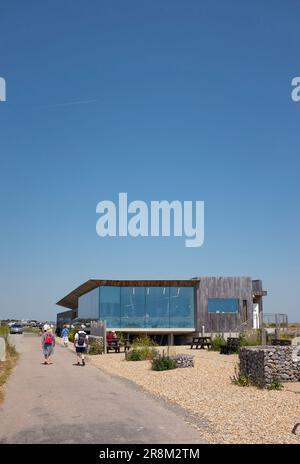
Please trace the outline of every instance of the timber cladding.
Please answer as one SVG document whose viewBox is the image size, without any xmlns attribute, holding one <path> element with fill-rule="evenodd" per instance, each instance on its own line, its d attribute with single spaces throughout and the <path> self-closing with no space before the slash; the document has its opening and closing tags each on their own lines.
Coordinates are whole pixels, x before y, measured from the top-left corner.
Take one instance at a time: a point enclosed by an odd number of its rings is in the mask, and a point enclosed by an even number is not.
<svg viewBox="0 0 300 464">
<path fill-rule="evenodd" d="M 203 277 L 199 279 L 199 285 L 197 291 L 197 312 L 196 317 L 197 331 L 201 331 L 201 328 L 204 324 L 205 332 L 225 332 L 239 330 L 240 325 L 247 321 L 246 326 L 252 328 L 252 314 L 253 298 L 252 279 L 249 277 Z M 208 298 L 232 298 L 239 299 L 239 313 L 208 313 Z M 242 301 L 247 302 L 245 306 Z"/>
</svg>

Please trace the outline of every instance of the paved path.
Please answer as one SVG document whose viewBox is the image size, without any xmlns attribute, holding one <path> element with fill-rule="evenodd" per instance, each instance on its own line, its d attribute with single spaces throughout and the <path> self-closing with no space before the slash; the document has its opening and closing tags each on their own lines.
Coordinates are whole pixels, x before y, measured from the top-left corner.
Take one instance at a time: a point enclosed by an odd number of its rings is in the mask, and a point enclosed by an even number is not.
<svg viewBox="0 0 300 464">
<path fill-rule="evenodd" d="M 182 416 L 158 400 L 152 398 L 138 388 L 120 379 L 109 376 L 93 366 L 88 364 L 84 367 L 74 365 L 75 357 L 71 351 L 59 345 L 56 346 L 53 365 L 43 365 L 39 336 L 25 335 L 23 339 L 22 354 L 15 370 L 8 381 L 4 403 L 0 407 L 0 443 L 103 443 L 107 444 L 138 443 L 204 443 L 199 438 L 199 433 L 185 422 Z"/>
</svg>

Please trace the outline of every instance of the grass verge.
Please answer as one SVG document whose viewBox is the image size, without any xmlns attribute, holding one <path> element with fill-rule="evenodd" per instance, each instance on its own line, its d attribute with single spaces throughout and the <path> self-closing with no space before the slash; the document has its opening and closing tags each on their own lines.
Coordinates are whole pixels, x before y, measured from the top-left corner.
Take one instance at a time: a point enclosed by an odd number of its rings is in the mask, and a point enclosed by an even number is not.
<svg viewBox="0 0 300 464">
<path fill-rule="evenodd" d="M 15 349 L 15 347 L 11 346 L 6 342 L 6 361 L 2 362 L 0 362 L 0 402 L 3 401 L 4 397 L 4 386 L 8 378 L 18 359 L 19 355 Z"/>
</svg>

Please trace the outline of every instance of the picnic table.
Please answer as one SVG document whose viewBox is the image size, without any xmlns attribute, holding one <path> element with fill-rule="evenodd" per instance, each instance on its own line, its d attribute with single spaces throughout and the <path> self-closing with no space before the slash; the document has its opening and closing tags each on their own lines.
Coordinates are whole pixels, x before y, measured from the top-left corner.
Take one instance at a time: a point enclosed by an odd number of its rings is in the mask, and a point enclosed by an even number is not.
<svg viewBox="0 0 300 464">
<path fill-rule="evenodd" d="M 114 350 L 116 354 L 117 353 L 120 353 L 120 344 L 119 339 L 114 339 L 110 340 L 107 340 L 106 345 L 106 350 L 108 354 L 110 350 Z"/>
<path fill-rule="evenodd" d="M 113 350 L 117 353 L 120 353 L 120 350 L 123 345 L 124 347 L 124 352 L 125 352 L 129 351 L 130 347 L 130 342 L 127 340 L 126 339 L 124 345 L 120 343 L 120 340 L 118 339 L 109 339 L 111 340 L 107 340 L 106 347 L 107 354 L 110 350 L 114 351 Z"/>
<path fill-rule="evenodd" d="M 204 349 L 205 347 L 205 346 L 209 349 L 211 346 L 211 337 L 207 336 L 201 336 L 197 337 L 193 337 L 193 339 L 191 344 L 191 348 L 192 350 L 195 344 L 195 348 L 198 349 L 200 346 L 200 349 Z"/>
<path fill-rule="evenodd" d="M 271 342 L 273 346 L 290 346 L 291 344 L 291 340 L 287 339 L 272 339 Z"/>
</svg>

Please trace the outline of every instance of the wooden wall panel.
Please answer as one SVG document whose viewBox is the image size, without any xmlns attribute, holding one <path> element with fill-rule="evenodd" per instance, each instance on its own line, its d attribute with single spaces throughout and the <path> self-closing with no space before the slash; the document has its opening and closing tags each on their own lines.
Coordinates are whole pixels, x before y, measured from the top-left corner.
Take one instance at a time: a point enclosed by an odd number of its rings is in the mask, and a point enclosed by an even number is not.
<svg viewBox="0 0 300 464">
<path fill-rule="evenodd" d="M 246 320 L 246 314 L 243 308 L 243 300 L 247 300 L 248 320 L 247 327 L 252 328 L 252 306 L 253 302 L 252 291 L 252 279 L 249 277 L 204 277 L 199 279 L 199 286 L 197 294 L 198 301 L 197 310 L 197 331 L 200 331 L 203 324 L 206 332 L 223 332 L 234 331 L 242 323 Z M 240 301 L 240 310 L 238 314 L 232 313 L 208 313 L 208 298 L 238 298 Z"/>
</svg>

